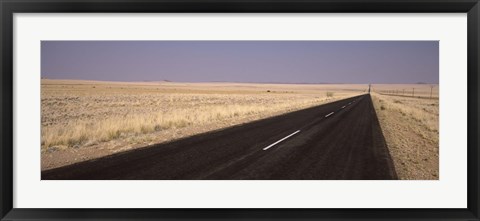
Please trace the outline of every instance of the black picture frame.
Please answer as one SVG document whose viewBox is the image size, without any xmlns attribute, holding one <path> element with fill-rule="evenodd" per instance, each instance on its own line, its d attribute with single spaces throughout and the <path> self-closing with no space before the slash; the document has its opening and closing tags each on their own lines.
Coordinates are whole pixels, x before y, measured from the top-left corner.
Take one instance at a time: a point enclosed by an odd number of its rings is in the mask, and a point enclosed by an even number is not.
<svg viewBox="0 0 480 221">
<path fill-rule="evenodd" d="M 478 0 L 358 0 L 194 0 L 87 0 L 83 1 L 53 0 L 0 0 L 1 12 L 1 57 L 0 61 L 1 73 L 1 131 L 0 136 L 1 146 L 0 167 L 1 175 L 0 216 L 2 220 L 130 220 L 150 219 L 167 220 L 225 219 L 238 220 L 265 220 L 269 219 L 298 220 L 306 219 L 365 220 L 376 219 L 395 220 L 479 220 L 479 138 L 478 134 L 479 82 L 479 22 L 480 6 Z M 13 208 L 13 118 L 14 114 L 13 105 L 13 13 L 86 13 L 117 13 L 121 12 L 144 13 L 158 12 L 163 13 L 183 12 L 194 13 L 315 13 L 434 13 L 451 13 L 460 12 L 468 14 L 468 189 L 468 208 L 464 209 L 53 209 L 21 209 Z"/>
</svg>

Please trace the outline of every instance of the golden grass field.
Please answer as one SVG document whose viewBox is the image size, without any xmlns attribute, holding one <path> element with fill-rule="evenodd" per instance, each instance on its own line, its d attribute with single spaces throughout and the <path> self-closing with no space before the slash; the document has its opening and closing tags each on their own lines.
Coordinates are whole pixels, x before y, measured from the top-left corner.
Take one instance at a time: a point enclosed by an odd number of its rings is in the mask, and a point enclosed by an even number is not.
<svg viewBox="0 0 480 221">
<path fill-rule="evenodd" d="M 434 180 L 439 179 L 439 100 L 438 85 L 434 88 L 432 99 L 430 99 L 430 85 L 408 85 L 410 88 L 415 87 L 415 91 L 419 93 L 419 97 L 410 97 L 399 94 L 380 94 L 376 92 L 372 93 L 375 108 L 390 152 L 394 161 L 396 170 L 400 179 L 419 180 Z M 375 89 L 383 88 L 386 90 L 399 90 L 407 85 L 374 85 Z"/>
<path fill-rule="evenodd" d="M 140 82 L 113 82 L 42 79 L 41 92 L 41 119 L 42 127 L 41 131 L 42 169 L 52 168 L 156 143 L 166 142 L 177 139 L 285 113 L 364 93 L 368 89 L 368 85 L 300 84 L 207 83 Z"/>
</svg>

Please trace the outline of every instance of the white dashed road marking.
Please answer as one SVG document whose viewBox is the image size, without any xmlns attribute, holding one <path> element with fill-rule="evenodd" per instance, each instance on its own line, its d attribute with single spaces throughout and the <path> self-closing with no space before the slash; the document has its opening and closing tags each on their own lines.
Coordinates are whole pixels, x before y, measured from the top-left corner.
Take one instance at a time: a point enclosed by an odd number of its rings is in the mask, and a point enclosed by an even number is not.
<svg viewBox="0 0 480 221">
<path fill-rule="evenodd" d="M 330 113 L 324 117 L 326 118 L 335 113 L 333 112 Z"/>
<path fill-rule="evenodd" d="M 265 150 L 266 150 L 281 142 L 286 139 L 287 139 L 292 136 L 300 132 L 300 130 L 298 130 L 293 133 L 283 138 L 268 146 L 262 149 Z"/>
</svg>

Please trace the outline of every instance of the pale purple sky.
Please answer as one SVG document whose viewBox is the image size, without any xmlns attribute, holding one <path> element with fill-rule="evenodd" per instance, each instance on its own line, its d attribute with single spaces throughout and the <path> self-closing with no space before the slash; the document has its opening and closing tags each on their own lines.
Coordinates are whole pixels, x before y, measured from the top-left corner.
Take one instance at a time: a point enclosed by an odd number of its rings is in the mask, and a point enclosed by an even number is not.
<svg viewBox="0 0 480 221">
<path fill-rule="evenodd" d="M 433 41 L 41 41 L 41 76 L 52 79 L 73 79 L 123 81 L 159 81 L 166 80 L 180 82 L 256 82 L 299 83 L 439 83 L 439 41 Z"/>
</svg>

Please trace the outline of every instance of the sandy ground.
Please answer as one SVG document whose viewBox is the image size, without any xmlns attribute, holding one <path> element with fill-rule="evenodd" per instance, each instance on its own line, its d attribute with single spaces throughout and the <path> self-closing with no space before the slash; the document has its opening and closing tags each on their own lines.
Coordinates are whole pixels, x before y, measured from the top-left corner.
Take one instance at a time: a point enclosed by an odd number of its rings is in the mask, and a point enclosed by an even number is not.
<svg viewBox="0 0 480 221">
<path fill-rule="evenodd" d="M 412 98 L 400 96 L 382 95 L 373 93 L 373 98 L 374 104 L 385 138 L 394 162 L 397 173 L 400 179 L 411 180 L 435 180 L 439 179 L 439 141 L 438 112 L 439 104 L 438 99 L 432 99 Z"/>
</svg>

